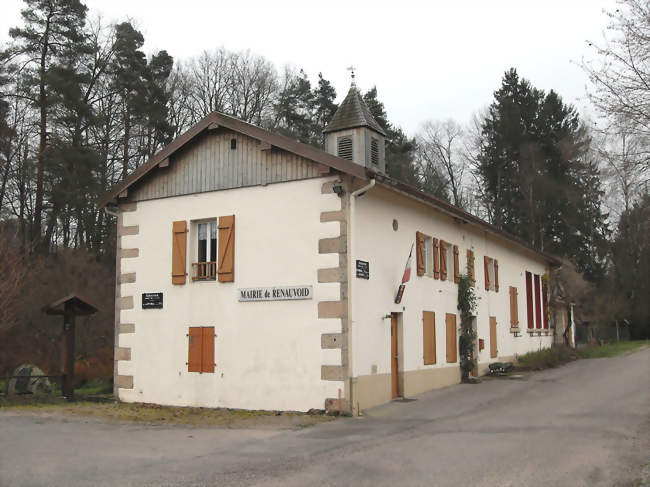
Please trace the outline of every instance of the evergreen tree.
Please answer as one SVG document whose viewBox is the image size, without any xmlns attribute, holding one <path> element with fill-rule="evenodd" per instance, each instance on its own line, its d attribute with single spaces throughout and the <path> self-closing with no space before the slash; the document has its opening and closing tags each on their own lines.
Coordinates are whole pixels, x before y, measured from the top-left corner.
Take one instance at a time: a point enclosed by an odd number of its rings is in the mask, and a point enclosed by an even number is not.
<svg viewBox="0 0 650 487">
<path fill-rule="evenodd" d="M 373 87 L 362 96 L 364 100 L 374 118 L 386 133 L 386 145 L 385 149 L 386 167 L 387 174 L 391 177 L 413 186 L 428 191 L 434 188 L 433 186 L 425 188 L 421 185 L 417 173 L 414 162 L 417 145 L 414 138 L 410 138 L 404 133 L 400 127 L 393 126 L 389 121 L 383 104 L 378 98 L 377 88 Z"/>
<path fill-rule="evenodd" d="M 597 169 L 589 157 L 589 139 L 574 108 L 565 104 L 555 92 L 546 93 L 533 87 L 527 80 L 519 78 L 515 69 L 505 72 L 501 87 L 494 95 L 495 99 L 483 124 L 482 131 L 485 142 L 479 155 L 478 171 L 485 196 L 485 202 L 494 224 L 525 239 L 532 247 L 570 257 L 589 278 L 596 280 L 602 277 L 607 235 L 606 215 L 600 211 L 602 194 Z"/>
<path fill-rule="evenodd" d="M 144 110 L 145 102 L 145 85 L 144 78 L 147 65 L 145 54 L 141 51 L 144 41 L 143 35 L 128 22 L 124 22 L 115 26 L 114 56 L 111 67 L 111 71 L 113 75 L 115 89 L 121 97 L 123 124 L 122 164 L 122 179 L 126 178 L 129 170 L 131 155 L 132 122 L 138 119 Z"/>
<path fill-rule="evenodd" d="M 335 103 L 336 95 L 336 91 L 329 80 L 325 79 L 321 72 L 318 75 L 318 84 L 313 93 L 313 98 L 314 129 L 315 131 L 314 137 L 317 141 L 322 139 L 322 132 L 331 120 L 339 106 Z"/>
<path fill-rule="evenodd" d="M 316 136 L 314 124 L 314 94 L 311 89 L 311 84 L 305 72 L 301 69 L 298 75 L 290 73 L 286 74 L 285 86 L 278 95 L 278 100 L 274 106 L 276 114 L 276 131 L 305 143 L 321 145 L 314 140 Z"/>
<path fill-rule="evenodd" d="M 164 50 L 152 56 L 147 65 L 144 75 L 144 89 L 145 103 L 143 108 L 145 112 L 144 131 L 145 143 L 143 149 L 145 158 L 149 158 L 161 148 L 172 140 L 175 129 L 169 121 L 168 106 L 171 96 L 167 83 L 173 67 L 173 58 Z"/>
<path fill-rule="evenodd" d="M 61 53 L 68 54 L 79 46 L 83 46 L 84 35 L 83 30 L 87 8 L 78 0 L 25 0 L 27 7 L 20 12 L 25 26 L 10 29 L 9 33 L 16 43 L 13 47 L 14 54 L 27 60 L 25 82 L 34 88 L 32 98 L 39 110 L 39 146 L 37 157 L 36 189 L 31 236 L 33 248 L 38 246 L 41 239 L 44 192 L 44 180 L 48 143 L 48 117 L 51 109 L 50 94 L 58 90 L 52 83 L 54 78 L 67 84 L 64 79 L 51 76 L 53 66 Z"/>
</svg>

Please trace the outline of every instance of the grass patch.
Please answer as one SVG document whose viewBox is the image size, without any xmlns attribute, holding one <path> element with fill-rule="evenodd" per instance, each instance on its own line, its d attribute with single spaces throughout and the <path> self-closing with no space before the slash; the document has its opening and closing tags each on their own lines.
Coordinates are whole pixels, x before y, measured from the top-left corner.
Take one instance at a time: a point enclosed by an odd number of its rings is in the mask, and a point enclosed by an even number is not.
<svg viewBox="0 0 650 487">
<path fill-rule="evenodd" d="M 38 416 L 77 416 L 106 421 L 131 422 L 139 422 L 153 424 L 187 425 L 192 426 L 213 426 L 247 428 L 255 427 L 288 429 L 300 428 L 335 419 L 334 417 L 321 414 L 309 414 L 298 412 L 256 411 L 220 408 L 176 407 L 137 403 L 116 403 L 111 395 L 95 396 L 91 399 L 77 394 L 77 400 L 69 403 L 63 398 L 50 395 L 42 395 L 38 396 L 24 395 L 0 399 L 0 412 L 6 412 L 30 414 Z"/>
<path fill-rule="evenodd" d="M 570 348 L 562 345 L 557 345 L 550 348 L 528 353 L 517 357 L 516 370 L 539 370 L 556 367 L 579 358 L 578 354 Z"/>
<path fill-rule="evenodd" d="M 636 341 L 624 341 L 598 346 L 589 346 L 576 350 L 580 358 L 594 358 L 611 357 L 626 353 L 630 353 L 650 346 L 650 340 L 640 340 Z"/>
</svg>

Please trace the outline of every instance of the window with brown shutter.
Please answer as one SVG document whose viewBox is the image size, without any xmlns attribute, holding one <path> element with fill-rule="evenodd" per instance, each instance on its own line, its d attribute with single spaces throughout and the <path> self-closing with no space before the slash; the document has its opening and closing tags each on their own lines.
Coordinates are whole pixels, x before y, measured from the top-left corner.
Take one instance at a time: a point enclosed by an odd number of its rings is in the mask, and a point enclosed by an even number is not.
<svg viewBox="0 0 650 487">
<path fill-rule="evenodd" d="M 498 261 L 497 259 L 493 259 L 494 275 L 494 288 L 495 292 L 499 292 L 499 287 L 498 268 Z"/>
<path fill-rule="evenodd" d="M 440 264 L 439 245 L 439 241 L 437 238 L 433 238 L 433 246 L 434 268 L 434 279 L 439 279 L 440 275 Z"/>
<path fill-rule="evenodd" d="M 534 276 L 535 306 L 535 310 L 536 328 L 541 330 L 542 324 L 541 307 L 541 303 L 540 296 L 541 298 L 540 280 L 540 276 L 536 274 Z"/>
<path fill-rule="evenodd" d="M 484 256 L 484 266 L 485 286 L 485 290 L 487 291 L 491 290 L 490 289 L 489 264 L 489 258 L 486 256 Z"/>
<path fill-rule="evenodd" d="M 172 261 L 172 284 L 185 284 L 186 280 L 186 263 L 187 241 L 187 221 L 173 221 Z"/>
<path fill-rule="evenodd" d="M 527 311 L 527 321 L 528 329 L 534 329 L 533 299 L 532 274 L 526 270 L 525 276 L 526 280 L 526 289 Z"/>
<path fill-rule="evenodd" d="M 218 282 L 234 282 L 235 250 L 235 215 L 221 216 L 218 220 Z"/>
<path fill-rule="evenodd" d="M 190 327 L 188 335 L 188 372 L 213 373 L 215 365 L 214 360 L 215 336 L 214 327 Z"/>
<path fill-rule="evenodd" d="M 423 355 L 424 365 L 436 364 L 436 347 L 435 324 L 435 312 L 423 311 Z"/>
<path fill-rule="evenodd" d="M 496 317 L 489 317 L 490 329 L 490 357 L 495 359 L 498 355 L 497 340 L 497 324 Z"/>
<path fill-rule="evenodd" d="M 445 321 L 446 323 L 446 359 L 447 363 L 455 363 L 457 359 L 456 326 L 456 315 L 447 313 Z"/>
<path fill-rule="evenodd" d="M 511 286 L 509 287 L 510 307 L 510 324 L 512 328 L 516 328 L 519 324 L 518 319 L 518 292 L 516 287 Z"/>
<path fill-rule="evenodd" d="M 423 276 L 425 272 L 425 266 L 424 243 L 424 236 L 419 230 L 416 234 L 416 256 L 417 276 Z"/>
<path fill-rule="evenodd" d="M 459 250 L 457 245 L 453 245 L 454 265 L 454 281 L 455 283 L 459 283 L 460 281 L 459 264 Z"/>
<path fill-rule="evenodd" d="M 473 251 L 468 249 L 467 252 L 467 269 L 469 277 L 471 281 L 472 286 L 475 286 L 476 282 L 475 275 L 475 260 L 474 253 Z"/>
<path fill-rule="evenodd" d="M 440 240 L 440 280 L 447 280 L 447 244 L 444 240 Z"/>
</svg>

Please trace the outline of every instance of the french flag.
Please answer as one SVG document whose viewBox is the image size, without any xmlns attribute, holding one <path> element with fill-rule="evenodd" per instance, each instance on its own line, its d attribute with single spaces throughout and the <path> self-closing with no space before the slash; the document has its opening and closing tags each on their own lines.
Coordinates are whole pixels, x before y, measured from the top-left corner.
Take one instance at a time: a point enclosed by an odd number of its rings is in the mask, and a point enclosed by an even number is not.
<svg viewBox="0 0 650 487">
<path fill-rule="evenodd" d="M 402 284 L 404 284 L 410 280 L 412 256 L 413 244 L 412 245 L 407 261 L 402 280 Z"/>
</svg>

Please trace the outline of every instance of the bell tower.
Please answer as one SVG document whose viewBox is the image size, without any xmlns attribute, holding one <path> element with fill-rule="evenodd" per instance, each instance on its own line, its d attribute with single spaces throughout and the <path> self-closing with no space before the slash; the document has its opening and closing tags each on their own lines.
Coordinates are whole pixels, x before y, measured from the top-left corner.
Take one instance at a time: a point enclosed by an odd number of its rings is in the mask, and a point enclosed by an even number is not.
<svg viewBox="0 0 650 487">
<path fill-rule="evenodd" d="M 329 153 L 360 165 L 379 173 L 385 174 L 386 170 L 385 163 L 385 132 L 377 122 L 364 101 L 356 85 L 354 68 L 350 67 L 352 80 L 351 86 L 347 95 L 323 132 L 325 139 L 325 151 Z"/>
</svg>

